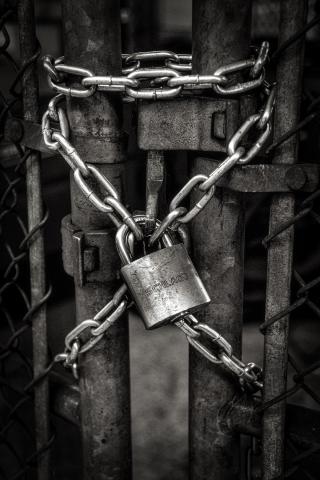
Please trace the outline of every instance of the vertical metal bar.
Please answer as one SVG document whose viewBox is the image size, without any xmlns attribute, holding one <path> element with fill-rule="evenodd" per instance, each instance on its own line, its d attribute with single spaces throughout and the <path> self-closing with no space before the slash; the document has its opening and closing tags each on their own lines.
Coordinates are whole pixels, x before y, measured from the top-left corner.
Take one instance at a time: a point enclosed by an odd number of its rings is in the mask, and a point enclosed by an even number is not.
<svg viewBox="0 0 320 480">
<path fill-rule="evenodd" d="M 163 185 L 165 172 L 164 155 L 163 151 L 150 150 L 147 155 L 146 182 L 146 215 L 147 219 L 146 224 L 146 230 L 151 232 L 154 230 L 159 208 L 159 199 Z"/>
<path fill-rule="evenodd" d="M 126 480 L 131 478 L 130 399 L 129 378 L 128 331 L 127 318 L 122 318 L 94 348 L 83 356 L 80 365 L 80 382 L 81 422 L 84 464 L 83 478 L 99 480 Z M 71 0 L 63 3 L 63 18 L 65 53 L 66 63 L 85 67 L 97 74 L 119 75 L 121 71 L 120 9 L 119 0 Z M 121 99 L 117 95 L 113 96 L 97 92 L 94 96 L 86 99 L 70 99 L 68 113 L 71 125 L 72 141 L 86 162 L 99 164 L 99 168 L 121 192 L 123 169 L 122 135 L 121 131 L 122 115 Z M 90 318 L 107 302 L 116 287 L 114 281 L 107 284 L 95 284 L 75 285 L 77 322 Z M 84 230 L 92 230 L 111 226 L 106 216 L 92 207 L 72 181 L 71 186 L 72 222 Z M 117 255 L 115 249 L 108 259 L 100 258 L 101 262 L 110 261 L 114 264 Z"/>
<path fill-rule="evenodd" d="M 28 213 L 28 227 L 29 231 L 36 227 L 41 221 L 43 217 L 43 208 L 41 182 L 41 171 L 40 167 L 41 155 L 37 152 L 32 152 L 28 158 L 26 166 L 27 203 Z M 29 248 L 31 302 L 33 306 L 38 304 L 44 296 L 46 287 L 45 280 L 45 257 L 43 232 L 41 228 L 33 235 Z M 22 65 L 26 62 L 36 53 L 38 46 L 36 37 L 34 7 L 33 0 L 19 0 L 17 7 L 19 27 L 20 51 Z M 48 360 L 46 313 L 46 304 L 43 304 L 35 313 L 32 318 L 33 371 L 35 377 L 39 376 L 47 366 Z M 34 387 L 34 404 L 36 439 L 36 446 L 39 451 L 48 443 L 50 434 L 49 421 L 49 400 L 48 379 L 45 378 Z M 36 62 L 34 60 L 25 71 L 22 77 L 22 86 L 24 119 L 35 122 L 39 122 L 39 104 L 38 83 Z M 39 457 L 37 466 L 38 478 L 45 480 L 50 477 L 50 455 L 48 450 Z"/>
<path fill-rule="evenodd" d="M 201 316 L 201 320 L 207 323 L 220 332 L 232 345 L 237 356 L 241 351 L 241 344 L 243 289 L 243 262 L 244 220 L 241 194 L 220 190 L 217 195 L 197 218 L 192 225 L 192 234 L 195 263 L 212 299 L 211 304 Z M 236 385 L 227 373 L 220 368 L 212 365 L 191 348 L 190 353 L 190 475 L 192 480 L 223 480 L 239 478 L 239 440 L 238 435 L 222 431 L 217 421 L 219 410 L 236 394 Z M 249 52 L 250 38 L 251 2 L 242 0 L 193 0 L 193 70 L 198 73 L 208 74 L 223 64 L 246 58 Z M 202 173 L 207 174 L 212 171 L 213 165 L 210 159 L 196 159 L 193 164 L 193 174 Z"/>
<path fill-rule="evenodd" d="M 278 62 L 277 71 L 277 93 L 275 117 L 275 137 L 278 138 L 297 124 L 299 119 L 304 51 L 303 46 L 303 39 L 283 52 Z M 290 291 L 292 268 L 293 237 L 294 229 L 291 227 L 273 239 L 269 245 L 268 254 L 266 313 L 266 320 L 284 309 L 290 304 Z M 284 392 L 286 388 L 287 368 L 288 328 L 289 317 L 288 315 L 267 328 L 265 336 L 264 353 L 264 398 L 265 402 Z M 263 421 L 263 476 L 265 480 L 283 475 L 285 446 L 284 439 L 285 402 L 281 402 L 265 411 Z M 281 7 L 279 41 L 279 46 L 304 25 L 306 13 L 306 2 L 299 0 L 282 0 Z M 294 216 L 294 194 L 278 194 L 273 196 L 270 212 L 269 229 L 270 233 Z M 286 164 L 291 164 L 296 161 L 298 148 L 298 136 L 294 135 L 277 149 L 273 163 Z"/>
</svg>

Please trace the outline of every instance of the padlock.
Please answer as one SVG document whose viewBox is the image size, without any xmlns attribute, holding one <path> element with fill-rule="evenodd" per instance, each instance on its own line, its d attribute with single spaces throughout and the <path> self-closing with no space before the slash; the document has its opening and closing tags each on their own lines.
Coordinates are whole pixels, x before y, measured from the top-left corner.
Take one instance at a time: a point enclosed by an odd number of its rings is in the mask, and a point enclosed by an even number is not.
<svg viewBox="0 0 320 480">
<path fill-rule="evenodd" d="M 165 247 L 132 261 L 128 238 L 131 230 L 125 225 L 121 225 L 116 235 L 116 246 L 123 265 L 121 272 L 122 276 L 125 281 L 147 329 L 153 329 L 199 309 L 200 307 L 210 303 L 210 298 L 183 244 L 175 244 L 169 234 L 165 233 L 161 239 Z M 144 217 L 140 216 L 134 219 L 142 224 Z"/>
</svg>

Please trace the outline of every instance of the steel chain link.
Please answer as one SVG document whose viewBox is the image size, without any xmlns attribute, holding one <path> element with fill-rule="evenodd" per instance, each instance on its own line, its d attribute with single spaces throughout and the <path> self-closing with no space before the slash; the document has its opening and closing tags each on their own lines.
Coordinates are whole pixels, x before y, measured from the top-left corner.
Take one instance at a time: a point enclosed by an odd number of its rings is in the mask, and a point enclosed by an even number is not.
<svg viewBox="0 0 320 480">
<path fill-rule="evenodd" d="M 66 368 L 70 368 L 75 378 L 79 379 L 78 370 L 78 356 L 92 349 L 101 339 L 107 331 L 124 313 L 130 304 L 127 295 L 127 288 L 124 283 L 116 292 L 110 301 L 91 319 L 84 320 L 68 333 L 65 339 L 65 352 L 56 355 L 54 361 L 57 363 L 62 363 Z"/>
<path fill-rule="evenodd" d="M 69 165 L 73 172 L 75 182 L 88 200 L 100 211 L 106 213 L 117 228 L 123 223 L 128 225 L 137 240 L 141 240 L 143 236 L 142 231 L 126 207 L 121 202 L 116 189 L 112 184 L 95 166 L 87 164 L 82 160 L 76 149 L 69 141 L 69 126 L 66 114 L 62 107 L 58 106 L 60 101 L 65 97 L 65 94 L 59 94 L 50 101 L 47 109 L 42 118 L 42 129 L 44 141 L 48 148 L 59 152 Z M 98 194 L 93 190 L 88 181 L 94 179 L 106 195 L 103 199 L 99 198 Z M 58 129 L 54 130 L 51 125 L 51 121 L 56 122 Z"/>
<path fill-rule="evenodd" d="M 188 314 L 172 323 L 184 332 L 188 340 L 189 344 L 197 350 L 212 363 L 223 365 L 229 372 L 238 377 L 243 388 L 248 388 L 253 392 L 262 389 L 262 371 L 260 367 L 253 363 L 246 364 L 233 355 L 233 351 L 231 345 L 219 333 L 209 326 L 198 321 L 194 315 Z M 127 293 L 127 288 L 124 283 L 117 291 L 111 300 L 91 319 L 84 320 L 72 330 L 67 335 L 65 339 L 65 351 L 55 356 L 54 362 L 58 363 L 62 363 L 66 368 L 70 368 L 75 378 L 79 379 L 78 368 L 78 363 L 79 355 L 89 351 L 101 340 L 108 329 L 120 318 L 130 305 Z M 213 344 L 212 351 L 203 343 L 203 340 L 208 340 Z"/>
<path fill-rule="evenodd" d="M 275 86 L 266 85 L 266 90 L 268 96 L 265 105 L 259 113 L 248 117 L 234 134 L 227 145 L 227 156 L 215 170 L 208 176 L 199 174 L 191 178 L 180 190 L 170 202 L 168 214 L 154 232 L 150 239 L 150 245 L 153 245 L 161 236 L 167 228 L 177 229 L 180 224 L 188 223 L 193 219 L 202 211 L 214 194 L 216 186 L 220 179 L 225 175 L 236 165 L 243 165 L 248 163 L 258 155 L 270 137 L 272 128 L 271 123 L 275 100 Z M 193 207 L 188 211 L 181 205 L 192 192 L 196 188 L 202 193 L 201 197 Z M 249 132 L 255 129 L 258 133 L 258 137 L 249 148 L 241 146 L 243 139 Z"/>
<path fill-rule="evenodd" d="M 156 221 L 156 227 L 149 240 L 149 245 L 153 245 L 170 229 L 180 231 L 183 224 L 190 222 L 207 204 L 215 193 L 217 182 L 237 164 L 245 164 L 252 160 L 261 150 L 270 136 L 275 94 L 275 86 L 270 87 L 264 80 L 265 75 L 264 68 L 268 55 L 269 45 L 264 41 L 257 56 L 252 58 L 220 67 L 211 75 L 190 74 L 192 69 L 192 55 L 181 55 L 166 51 L 142 52 L 122 56 L 123 61 L 122 76 L 97 76 L 89 70 L 81 67 L 65 65 L 63 57 L 55 60 L 50 56 L 44 57 L 43 63 L 48 75 L 49 84 L 58 93 L 50 102 L 42 120 L 42 128 L 44 141 L 48 148 L 59 152 L 73 170 L 74 180 L 87 199 L 100 211 L 107 214 L 118 229 L 126 223 L 137 242 L 145 238 L 139 223 L 121 202 L 116 188 L 95 166 L 85 163 L 73 145 L 69 142 L 69 123 L 61 102 L 68 96 L 84 98 L 94 95 L 96 91 L 119 92 L 123 94 L 125 99 L 153 100 L 174 98 L 187 90 L 202 89 L 213 89 L 215 93 L 225 96 L 244 93 L 262 87 L 268 99 L 260 113 L 249 116 L 231 138 L 227 146 L 227 157 L 209 176 L 197 175 L 191 178 L 175 196 L 170 203 L 168 215 L 160 222 Z M 190 344 L 214 364 L 221 364 L 234 375 L 238 377 L 241 385 L 255 391 L 262 388 L 262 370 L 253 363 L 246 364 L 233 355 L 232 347 L 220 334 L 207 325 L 199 322 L 193 315 L 189 314 L 172 322 L 185 333 Z M 55 361 L 72 370 L 74 376 L 78 379 L 78 357 L 98 343 L 112 324 L 117 321 L 129 306 L 126 285 L 122 285 L 110 302 L 91 319 L 84 320 L 67 335 L 65 341 L 65 351 L 55 357 Z M 190 210 L 180 205 L 195 188 L 203 195 Z M 242 146 L 243 139 L 252 130 L 258 131 L 258 137 L 249 148 Z M 234 83 L 235 74 L 248 70 L 248 80 L 238 83 Z M 69 86 L 65 83 L 71 75 L 73 79 L 81 77 L 80 86 Z M 91 187 L 90 182 L 93 178 L 104 193 L 102 197 Z M 140 66 L 149 62 L 161 63 L 156 66 Z M 212 347 L 208 348 L 203 341 L 210 341 Z"/>
<path fill-rule="evenodd" d="M 43 60 L 44 67 L 48 74 L 48 80 L 50 87 L 58 93 L 74 97 L 83 98 L 92 96 L 97 91 L 121 92 L 129 99 L 139 99 L 152 100 L 173 98 L 181 94 L 183 90 L 192 90 L 196 89 L 207 90 L 213 89 L 215 93 L 223 96 L 241 94 L 258 88 L 263 85 L 265 74 L 264 67 L 268 57 L 269 46 L 268 42 L 263 42 L 257 56 L 220 67 L 211 75 L 183 75 L 184 72 L 192 72 L 192 55 L 181 55 L 166 51 L 139 52 L 122 56 L 123 60 L 122 76 L 98 76 L 86 68 L 64 64 L 63 56 L 55 60 L 50 56 L 45 56 Z M 234 82 L 235 74 L 248 70 L 248 77 L 246 81 L 240 83 Z M 74 79 L 80 76 L 79 86 L 68 87 L 65 82 L 71 75 Z M 160 66 L 141 67 L 141 62 L 145 64 L 149 62 L 158 62 Z"/>
<path fill-rule="evenodd" d="M 181 329 L 187 337 L 189 344 L 193 346 L 197 351 L 211 362 L 215 364 L 222 364 L 228 370 L 239 378 L 240 383 L 244 388 L 248 387 L 253 391 L 261 390 L 263 386 L 262 381 L 262 369 L 254 363 L 250 363 L 246 364 L 233 355 L 233 350 L 231 346 L 224 337 L 208 325 L 200 322 L 196 319 L 194 315 L 189 314 L 174 322 L 174 325 Z M 203 339 L 209 341 L 212 345 L 212 351 L 203 343 Z"/>
</svg>

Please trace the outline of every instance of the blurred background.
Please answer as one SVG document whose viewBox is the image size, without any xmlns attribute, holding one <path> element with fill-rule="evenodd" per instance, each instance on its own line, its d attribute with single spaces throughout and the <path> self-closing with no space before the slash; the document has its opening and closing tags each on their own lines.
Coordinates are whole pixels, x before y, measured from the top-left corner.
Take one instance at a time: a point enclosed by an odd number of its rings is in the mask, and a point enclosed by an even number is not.
<svg viewBox="0 0 320 480">
<path fill-rule="evenodd" d="M 134 479 L 143 480 L 186 479 L 188 447 L 187 429 L 188 421 L 188 348 L 185 338 L 178 329 L 167 327 L 148 333 L 136 315 L 130 316 L 130 340 Z M 49 281 L 52 286 L 52 294 L 49 301 L 49 343 L 53 353 L 61 351 L 66 333 L 73 327 L 75 318 L 73 280 L 65 274 L 62 265 L 60 227 L 61 219 L 70 212 L 69 185 L 69 168 L 61 158 L 44 156 L 42 170 L 45 202 L 50 214 L 45 230 L 46 261 Z M 154 50 L 169 50 L 178 53 L 191 53 L 192 8 L 190 0 L 154 0 L 150 2 L 139 0 L 123 1 L 121 13 L 123 52 Z M 246 251 L 243 356 L 245 360 L 263 364 L 263 337 L 258 328 L 264 319 L 266 264 L 266 251 L 261 242 L 268 232 L 270 196 L 263 194 L 246 196 Z M 320 331 L 319 312 L 302 305 L 293 313 L 290 326 L 290 350 L 301 366 L 307 365 L 319 359 L 320 349 Z M 308 281 L 318 277 L 320 264 L 319 247 L 319 219 L 316 214 L 312 219 L 304 217 L 296 226 L 295 241 L 295 269 Z M 55 477 L 63 480 L 79 478 L 81 450 L 77 429 L 56 416 L 53 420 L 58 438 L 53 447 L 56 456 Z M 37 0 L 36 5 L 37 33 L 43 54 L 50 54 L 57 58 L 63 54 L 60 1 Z M 258 46 L 262 40 L 270 40 L 272 49 L 276 49 L 279 19 L 279 0 L 253 0 L 252 43 Z M 320 95 L 320 30 L 317 24 L 307 35 L 302 116 L 312 101 Z M 145 201 L 145 153 L 136 149 L 131 141 L 128 156 L 129 181 L 126 186 L 128 203 L 132 209 L 144 210 Z M 170 199 L 188 177 L 188 157 L 186 153 L 171 152 L 166 155 L 167 171 L 167 194 Z M 300 162 L 319 162 L 319 117 L 300 131 Z M 8 60 L 0 55 L 0 89 L 7 98 L 15 72 Z M 11 40 L 7 51 L 18 63 L 19 59 L 19 47 L 16 20 L 9 17 L 5 22 Z M 7 224 L 5 233 L 6 241 L 1 235 L 1 258 L 6 259 L 1 265 L 1 273 L 6 272 L 8 252 L 5 245 L 15 242 L 16 231 Z M 16 164 L 16 150 L 9 144 L 2 142 L 0 148 L 1 163 L 9 170 Z M 5 372 L 14 377 L 18 385 L 25 377 L 25 365 L 17 355 Z M 44 72 L 39 67 L 41 104 L 44 110 L 52 93 L 47 84 Z M 25 448 L 25 434 L 19 426 L 10 433 L 10 442 L 16 444 L 22 456 Z M 319 404 L 300 390 L 289 402 L 317 409 Z M 19 317 L 19 302 L 9 296 L 6 300 L 10 306 L 10 315 L 14 319 Z M 25 193 L 23 184 L 16 186 L 20 211 L 25 212 Z M 309 19 L 320 13 L 320 1 L 309 1 Z M 28 290 L 28 271 L 21 263 L 20 283 Z M 313 304 L 319 305 L 319 289 L 316 284 L 309 294 Z M 313 388 L 319 390 L 319 375 L 315 371 L 308 379 Z M 1 421 L 5 421 L 7 404 L 2 398 L 0 405 Z M 23 347 L 27 356 L 30 350 L 30 338 L 25 338 Z M 6 450 L 5 466 L 15 461 Z M 25 418 L 32 415 L 26 408 Z M 26 478 L 34 478 L 31 471 Z"/>
</svg>

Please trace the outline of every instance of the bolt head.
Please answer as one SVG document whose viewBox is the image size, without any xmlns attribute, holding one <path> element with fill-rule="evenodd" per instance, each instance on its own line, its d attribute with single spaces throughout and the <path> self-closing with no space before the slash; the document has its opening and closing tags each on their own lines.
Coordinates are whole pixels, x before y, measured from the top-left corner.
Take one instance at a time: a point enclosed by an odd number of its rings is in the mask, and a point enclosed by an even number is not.
<svg viewBox="0 0 320 480">
<path fill-rule="evenodd" d="M 288 186 L 291 190 L 295 191 L 299 190 L 303 188 L 307 180 L 306 174 L 303 169 L 303 168 L 295 166 L 291 167 L 286 173 L 286 182 Z"/>
</svg>

